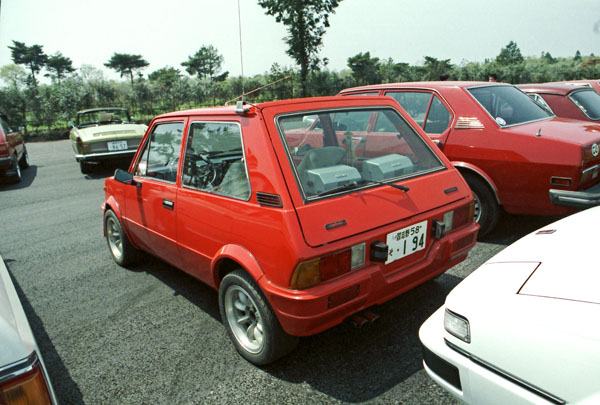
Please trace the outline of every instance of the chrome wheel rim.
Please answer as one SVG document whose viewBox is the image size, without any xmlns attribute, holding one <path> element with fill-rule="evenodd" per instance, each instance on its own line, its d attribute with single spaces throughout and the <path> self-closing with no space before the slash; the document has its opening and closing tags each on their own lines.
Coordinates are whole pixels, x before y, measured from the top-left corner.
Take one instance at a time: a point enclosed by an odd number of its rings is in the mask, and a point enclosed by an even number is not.
<svg viewBox="0 0 600 405">
<path fill-rule="evenodd" d="M 16 157 L 15 155 L 14 160 L 14 164 L 16 171 L 16 177 L 17 179 L 21 179 L 22 175 L 20 166 Z"/>
<path fill-rule="evenodd" d="M 227 321 L 234 336 L 241 346 L 247 351 L 254 354 L 259 353 L 262 349 L 264 345 L 264 326 L 263 321 L 256 304 L 250 295 L 243 289 L 239 286 L 235 285 L 227 289 L 225 296 L 224 303 Z"/>
<path fill-rule="evenodd" d="M 122 256 L 122 240 L 120 231 L 119 226 L 114 218 L 108 217 L 106 224 L 106 230 L 107 238 L 110 250 L 114 257 L 118 260 L 120 260 Z"/>
<path fill-rule="evenodd" d="M 477 223 L 481 222 L 480 221 L 482 208 L 481 207 L 481 202 L 479 196 L 475 193 L 473 193 L 474 197 L 474 218 Z"/>
</svg>

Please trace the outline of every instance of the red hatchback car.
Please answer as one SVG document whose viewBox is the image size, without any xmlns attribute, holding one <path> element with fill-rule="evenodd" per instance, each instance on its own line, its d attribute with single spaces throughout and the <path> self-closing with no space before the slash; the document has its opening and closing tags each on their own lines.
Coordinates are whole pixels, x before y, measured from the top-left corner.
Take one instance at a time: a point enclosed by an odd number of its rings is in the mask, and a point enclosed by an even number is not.
<svg viewBox="0 0 600 405">
<path fill-rule="evenodd" d="M 0 119 L 0 177 L 5 176 L 11 179 L 15 182 L 20 182 L 22 178 L 21 170 L 29 167 L 29 159 L 22 135 L 17 131 L 12 130 L 3 115 Z"/>
<path fill-rule="evenodd" d="M 436 276 L 465 259 L 476 240 L 478 226 L 473 219 L 473 196 L 460 174 L 389 97 L 326 97 L 174 112 L 153 119 L 128 171 L 119 170 L 105 182 L 104 230 L 112 257 L 121 266 L 135 261 L 139 249 L 148 252 L 185 271 L 219 291 L 219 303 L 223 322 L 240 355 L 256 365 L 268 364 L 294 349 L 298 337 L 318 333 L 369 307 L 384 302 Z"/>
<path fill-rule="evenodd" d="M 597 122 L 600 121 L 600 95 L 590 87 L 586 86 L 576 86 L 564 84 L 549 83 L 543 84 L 528 84 L 518 85 L 517 87 L 526 93 L 535 101 L 541 104 L 559 117 L 570 118 L 580 120 Z"/>
<path fill-rule="evenodd" d="M 387 95 L 393 97 L 415 120 L 433 140 L 464 176 L 474 193 L 476 202 L 475 217 L 481 227 L 479 235 L 483 236 L 493 229 L 498 220 L 501 206 L 509 213 L 532 215 L 564 215 L 573 212 L 574 208 L 586 208 L 600 204 L 600 125 L 556 117 L 517 88 L 507 84 L 483 82 L 459 82 L 445 81 L 373 85 L 343 90 L 341 95 Z"/>
</svg>

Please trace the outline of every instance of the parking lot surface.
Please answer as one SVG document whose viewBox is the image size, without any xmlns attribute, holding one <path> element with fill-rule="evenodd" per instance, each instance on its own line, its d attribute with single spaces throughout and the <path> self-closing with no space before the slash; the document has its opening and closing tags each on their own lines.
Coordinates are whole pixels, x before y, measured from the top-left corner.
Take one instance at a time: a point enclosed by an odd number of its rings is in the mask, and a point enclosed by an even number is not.
<svg viewBox="0 0 600 405">
<path fill-rule="evenodd" d="M 265 368 L 257 368 L 237 355 L 221 324 L 216 292 L 182 272 L 156 259 L 148 258 L 144 263 L 130 270 L 119 267 L 112 260 L 102 234 L 103 181 L 114 172 L 115 166 L 98 168 L 88 175 L 81 174 L 68 141 L 28 143 L 31 167 L 23 172 L 23 182 L 16 184 L 0 183 L 0 253 L 12 276 L 49 371 L 60 404 L 184 404 L 217 403 L 352 403 L 451 404 L 453 399 L 434 384 L 423 371 L 418 329 L 422 322 L 442 304 L 447 293 L 479 265 L 510 243 L 557 218 L 503 216 L 499 225 L 483 242 L 479 242 L 467 260 L 435 279 L 373 310 L 381 317 L 376 322 L 359 329 L 346 322 L 320 334 L 301 339 L 299 346 L 291 355 Z"/>
</svg>

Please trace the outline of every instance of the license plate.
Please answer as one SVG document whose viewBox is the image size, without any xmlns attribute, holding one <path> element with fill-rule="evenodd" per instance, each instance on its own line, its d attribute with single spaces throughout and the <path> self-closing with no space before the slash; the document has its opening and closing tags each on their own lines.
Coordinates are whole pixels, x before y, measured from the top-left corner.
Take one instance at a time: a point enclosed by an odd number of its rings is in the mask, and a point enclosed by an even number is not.
<svg viewBox="0 0 600 405">
<path fill-rule="evenodd" d="M 111 141 L 107 143 L 108 145 L 108 150 L 111 151 L 116 151 L 125 150 L 128 148 L 127 143 L 127 141 Z"/>
<path fill-rule="evenodd" d="M 388 264 L 396 260 L 401 259 L 425 248 L 427 235 L 427 220 L 388 234 L 386 242 L 389 248 L 387 259 L 385 263 Z"/>
</svg>

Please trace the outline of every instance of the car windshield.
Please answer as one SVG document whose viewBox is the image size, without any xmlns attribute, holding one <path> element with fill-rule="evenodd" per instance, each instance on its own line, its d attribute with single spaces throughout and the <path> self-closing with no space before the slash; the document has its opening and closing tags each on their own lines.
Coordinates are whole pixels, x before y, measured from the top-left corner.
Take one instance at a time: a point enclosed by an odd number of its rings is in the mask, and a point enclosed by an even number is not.
<svg viewBox="0 0 600 405">
<path fill-rule="evenodd" d="M 352 192 L 364 187 L 391 183 L 443 169 L 444 165 L 424 140 L 393 108 L 331 110 L 279 116 L 277 122 L 281 137 L 287 148 L 287 153 L 298 183 L 305 198 L 312 199 L 343 192 Z"/>
<path fill-rule="evenodd" d="M 536 121 L 553 117 L 553 114 L 546 110 L 524 93 L 513 86 L 503 85 L 497 85 L 495 86 L 486 86 L 469 88 L 468 90 L 473 97 L 483 106 L 496 122 L 501 127 L 517 125 L 529 122 Z"/>
<path fill-rule="evenodd" d="M 577 91 L 571 94 L 570 98 L 582 111 L 582 112 L 592 120 L 600 120 L 600 95 L 592 90 L 587 90 L 583 91 Z"/>
<path fill-rule="evenodd" d="M 94 125 L 117 124 L 130 121 L 129 115 L 126 110 L 92 110 L 94 111 L 89 111 L 78 113 L 77 118 L 77 126 L 82 127 Z"/>
</svg>

